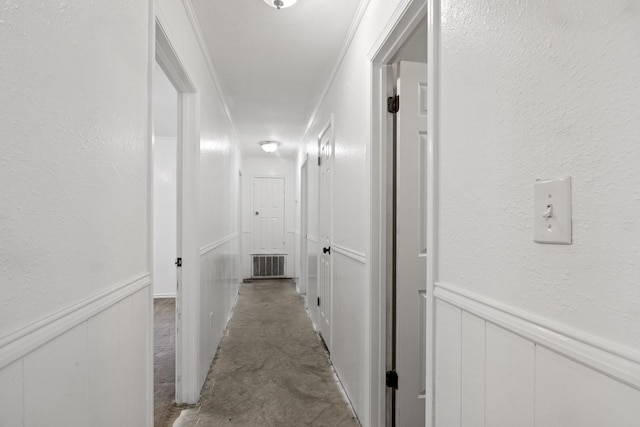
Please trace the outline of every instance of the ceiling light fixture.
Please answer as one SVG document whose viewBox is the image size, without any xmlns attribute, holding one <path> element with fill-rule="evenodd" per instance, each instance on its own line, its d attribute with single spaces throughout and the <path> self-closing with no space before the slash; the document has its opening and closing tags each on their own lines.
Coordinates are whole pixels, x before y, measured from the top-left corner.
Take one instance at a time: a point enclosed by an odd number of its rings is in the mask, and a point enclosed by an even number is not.
<svg viewBox="0 0 640 427">
<path fill-rule="evenodd" d="M 263 150 L 264 151 L 268 153 L 270 153 L 275 152 L 278 148 L 280 144 L 278 141 L 274 141 L 268 140 L 267 141 L 263 141 L 259 142 L 259 144 Z"/>
<path fill-rule="evenodd" d="M 264 0 L 264 2 L 272 7 L 277 8 L 277 9 L 286 8 L 295 4 L 297 0 Z"/>
</svg>

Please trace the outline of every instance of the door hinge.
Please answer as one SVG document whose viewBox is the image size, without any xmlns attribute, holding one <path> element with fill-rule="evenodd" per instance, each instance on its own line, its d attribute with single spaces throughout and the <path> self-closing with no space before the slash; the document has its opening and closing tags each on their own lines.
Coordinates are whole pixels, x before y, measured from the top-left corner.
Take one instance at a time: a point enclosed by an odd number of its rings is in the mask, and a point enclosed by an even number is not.
<svg viewBox="0 0 640 427">
<path fill-rule="evenodd" d="M 317 306 L 320 306 L 320 297 L 317 297 Z"/>
<path fill-rule="evenodd" d="M 398 376 L 396 370 L 386 371 L 386 386 L 389 387 L 393 388 L 397 390 L 398 388 Z"/>
<path fill-rule="evenodd" d="M 399 95 L 395 95 L 395 96 L 388 97 L 387 102 L 387 108 L 388 112 L 394 114 L 398 112 L 399 110 Z"/>
<path fill-rule="evenodd" d="M 178 267 L 182 267 L 182 258 L 177 258 L 176 262 L 175 263 L 176 266 Z"/>
</svg>

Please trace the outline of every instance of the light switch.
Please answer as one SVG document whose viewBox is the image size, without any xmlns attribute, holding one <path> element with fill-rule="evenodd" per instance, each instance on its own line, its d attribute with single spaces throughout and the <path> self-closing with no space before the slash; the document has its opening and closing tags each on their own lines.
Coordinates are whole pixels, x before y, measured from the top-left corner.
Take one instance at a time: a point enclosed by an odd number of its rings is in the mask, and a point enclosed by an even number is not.
<svg viewBox="0 0 640 427">
<path fill-rule="evenodd" d="M 555 180 L 539 180 L 534 183 L 534 241 L 538 243 L 563 244 L 572 244 L 572 217 L 571 194 L 571 177 Z"/>
</svg>

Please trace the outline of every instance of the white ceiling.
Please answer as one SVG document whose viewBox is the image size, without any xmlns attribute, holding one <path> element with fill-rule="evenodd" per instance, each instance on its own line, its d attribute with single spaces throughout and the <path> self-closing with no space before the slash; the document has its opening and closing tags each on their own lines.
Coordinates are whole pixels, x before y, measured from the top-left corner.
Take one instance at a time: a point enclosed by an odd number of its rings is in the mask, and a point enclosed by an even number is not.
<svg viewBox="0 0 640 427">
<path fill-rule="evenodd" d="M 218 76 L 220 85 L 246 157 L 293 157 L 304 135 L 308 121 L 336 64 L 361 0 L 300 0 L 289 8 L 278 10 L 267 5 L 261 0 L 191 0 Z M 283 143 L 278 151 L 270 155 L 262 152 L 257 142 L 273 138 Z"/>
</svg>

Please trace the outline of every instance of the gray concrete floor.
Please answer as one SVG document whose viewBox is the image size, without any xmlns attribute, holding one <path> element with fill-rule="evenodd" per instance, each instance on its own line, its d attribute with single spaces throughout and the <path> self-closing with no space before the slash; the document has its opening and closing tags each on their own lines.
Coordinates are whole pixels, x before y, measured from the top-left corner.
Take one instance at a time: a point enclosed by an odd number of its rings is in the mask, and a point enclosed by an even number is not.
<svg viewBox="0 0 640 427">
<path fill-rule="evenodd" d="M 167 425 L 175 416 L 174 400 L 175 396 L 175 298 L 154 299 L 154 426 L 159 427 Z"/>
<path fill-rule="evenodd" d="M 302 298 L 297 293 L 291 280 L 268 280 L 241 284 L 239 299 L 202 391 L 201 400 L 196 407 L 184 410 L 174 424 L 175 427 L 192 426 L 310 426 L 355 427 L 360 426 L 334 375 L 328 355 L 305 310 Z"/>
</svg>

